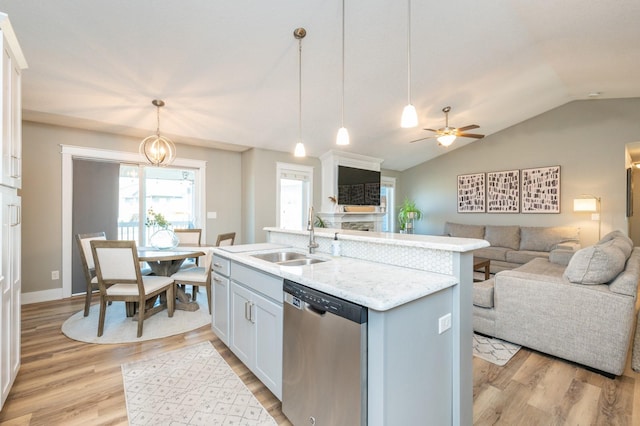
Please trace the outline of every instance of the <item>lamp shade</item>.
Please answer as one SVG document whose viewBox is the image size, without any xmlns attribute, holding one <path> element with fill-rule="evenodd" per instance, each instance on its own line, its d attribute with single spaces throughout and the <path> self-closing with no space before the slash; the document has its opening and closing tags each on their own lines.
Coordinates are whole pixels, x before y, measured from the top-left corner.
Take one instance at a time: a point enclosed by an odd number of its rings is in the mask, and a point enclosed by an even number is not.
<svg viewBox="0 0 640 426">
<path fill-rule="evenodd" d="M 418 120 L 416 108 L 411 104 L 409 104 L 404 107 L 403 112 L 401 118 L 401 128 L 412 128 L 418 126 Z"/>
<path fill-rule="evenodd" d="M 449 134 L 450 135 L 443 135 L 438 137 L 437 140 L 440 144 L 446 147 L 450 146 L 455 140 L 457 136 L 453 135 Z"/>
<path fill-rule="evenodd" d="M 304 144 L 302 142 L 298 142 L 295 147 L 294 154 L 295 157 L 304 157 L 306 156 L 306 152 Z"/>
<path fill-rule="evenodd" d="M 338 131 L 336 140 L 336 144 L 339 145 L 349 145 L 350 142 L 348 130 L 344 127 L 341 127 Z"/>
<path fill-rule="evenodd" d="M 597 198 L 577 198 L 573 200 L 573 208 L 574 212 L 597 212 Z"/>
</svg>

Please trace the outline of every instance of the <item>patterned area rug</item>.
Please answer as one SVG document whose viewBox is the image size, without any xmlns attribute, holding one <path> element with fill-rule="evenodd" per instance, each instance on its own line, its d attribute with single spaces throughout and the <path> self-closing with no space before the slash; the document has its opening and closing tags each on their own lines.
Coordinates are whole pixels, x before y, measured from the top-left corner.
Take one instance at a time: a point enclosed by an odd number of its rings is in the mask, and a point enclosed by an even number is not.
<svg viewBox="0 0 640 426">
<path fill-rule="evenodd" d="M 122 368 L 129 424 L 136 425 L 277 425 L 274 420 L 209 342 L 204 342 L 165 353 L 150 359 L 123 364 Z"/>
<path fill-rule="evenodd" d="M 480 335 L 473 333 L 473 355 L 492 363 L 500 366 L 504 366 L 519 350 L 521 346 L 501 340 Z"/>
</svg>

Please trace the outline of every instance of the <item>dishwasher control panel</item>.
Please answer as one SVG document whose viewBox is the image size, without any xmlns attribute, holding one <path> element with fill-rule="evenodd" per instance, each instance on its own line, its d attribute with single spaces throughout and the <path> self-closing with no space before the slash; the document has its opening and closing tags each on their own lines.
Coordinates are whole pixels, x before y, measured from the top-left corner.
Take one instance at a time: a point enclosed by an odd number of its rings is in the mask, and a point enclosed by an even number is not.
<svg viewBox="0 0 640 426">
<path fill-rule="evenodd" d="M 306 303 L 321 313 L 328 312 L 361 324 L 367 323 L 367 308 L 346 300 L 333 296 L 285 279 L 284 284 L 285 301 L 298 309 L 305 309 L 304 303 Z"/>
</svg>

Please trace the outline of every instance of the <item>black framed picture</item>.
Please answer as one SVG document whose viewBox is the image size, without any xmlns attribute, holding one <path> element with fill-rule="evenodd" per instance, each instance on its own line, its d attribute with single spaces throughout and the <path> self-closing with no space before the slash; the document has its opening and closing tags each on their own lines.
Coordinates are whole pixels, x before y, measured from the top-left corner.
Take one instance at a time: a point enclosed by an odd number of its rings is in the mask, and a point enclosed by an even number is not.
<svg viewBox="0 0 640 426">
<path fill-rule="evenodd" d="M 458 213 L 485 213 L 485 173 L 477 173 L 475 174 L 459 175 L 457 178 L 457 209 Z"/>
<path fill-rule="evenodd" d="M 521 176 L 521 203 L 522 213 L 560 213 L 560 191 L 561 187 L 560 182 L 560 166 L 553 166 L 549 167 L 542 167 L 527 169 L 522 169 Z"/>
</svg>

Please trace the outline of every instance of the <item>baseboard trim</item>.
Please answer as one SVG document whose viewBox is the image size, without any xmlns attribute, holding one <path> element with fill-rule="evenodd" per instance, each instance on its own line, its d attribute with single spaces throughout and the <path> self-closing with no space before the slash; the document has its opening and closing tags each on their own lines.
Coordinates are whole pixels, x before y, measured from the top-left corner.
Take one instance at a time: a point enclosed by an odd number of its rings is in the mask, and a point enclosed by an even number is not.
<svg viewBox="0 0 640 426">
<path fill-rule="evenodd" d="M 56 288 L 58 289 L 53 289 L 33 292 L 23 293 L 21 295 L 21 305 L 58 300 L 63 299 L 62 288 Z"/>
</svg>

